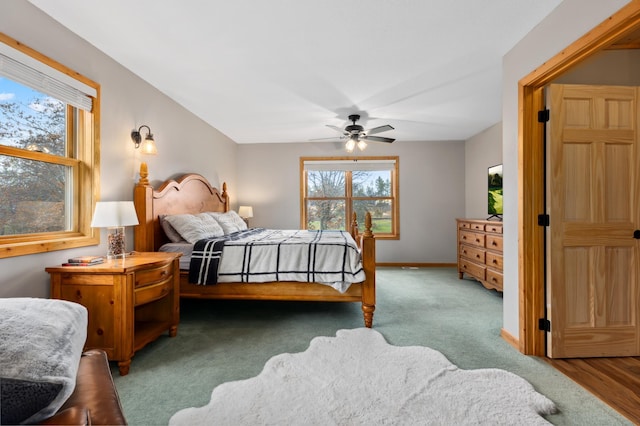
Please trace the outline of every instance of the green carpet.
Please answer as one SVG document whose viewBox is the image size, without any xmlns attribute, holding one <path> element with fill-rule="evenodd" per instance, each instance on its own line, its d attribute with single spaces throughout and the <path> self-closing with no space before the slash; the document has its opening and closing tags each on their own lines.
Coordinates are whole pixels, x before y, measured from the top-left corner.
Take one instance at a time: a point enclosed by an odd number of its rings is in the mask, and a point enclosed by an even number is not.
<svg viewBox="0 0 640 426">
<path fill-rule="evenodd" d="M 166 425 L 172 414 L 186 407 L 206 405 L 215 386 L 228 381 L 250 378 L 260 373 L 265 362 L 274 355 L 286 352 L 300 352 L 306 350 L 311 339 L 316 336 L 335 336 L 336 330 L 363 327 L 360 305 L 356 303 L 278 302 L 182 300 L 181 305 L 181 321 L 175 339 L 166 335 L 134 354 L 129 375 L 122 377 L 117 374 L 117 364 L 112 363 L 112 371 L 129 425 Z M 449 360 L 463 369 L 498 368 L 510 371 L 526 379 L 540 392 L 555 402 L 560 413 L 546 417 L 551 423 L 559 425 L 626 425 L 631 424 L 613 410 L 540 359 L 522 355 L 499 337 L 502 321 L 502 298 L 500 294 L 486 289 L 474 280 L 458 280 L 455 268 L 378 268 L 377 273 L 377 305 L 373 327 L 382 334 L 389 343 L 397 346 L 416 345 L 426 346 L 442 352 Z"/>
</svg>

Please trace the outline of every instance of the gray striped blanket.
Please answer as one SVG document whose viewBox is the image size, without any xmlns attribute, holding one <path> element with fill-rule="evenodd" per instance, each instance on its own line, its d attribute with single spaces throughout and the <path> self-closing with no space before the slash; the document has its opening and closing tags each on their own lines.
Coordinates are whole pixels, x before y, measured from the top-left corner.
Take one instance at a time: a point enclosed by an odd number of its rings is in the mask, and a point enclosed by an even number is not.
<svg viewBox="0 0 640 426">
<path fill-rule="evenodd" d="M 330 284 L 363 282 L 365 277 L 360 253 L 354 240 L 348 232 L 337 231 L 282 230 L 254 228 L 221 237 L 201 240 L 195 243 L 191 256 L 189 275 L 191 284 L 214 284 L 218 282 L 265 282 L 282 281 L 315 282 Z"/>
</svg>

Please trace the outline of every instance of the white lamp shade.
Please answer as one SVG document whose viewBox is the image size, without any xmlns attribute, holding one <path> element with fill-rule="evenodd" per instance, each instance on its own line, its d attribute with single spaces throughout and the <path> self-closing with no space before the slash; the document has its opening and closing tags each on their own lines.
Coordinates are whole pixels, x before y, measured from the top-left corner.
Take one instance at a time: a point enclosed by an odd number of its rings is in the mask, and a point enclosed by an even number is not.
<svg viewBox="0 0 640 426">
<path fill-rule="evenodd" d="M 238 211 L 238 215 L 243 218 L 252 218 L 253 216 L 253 211 L 252 206 L 240 206 Z"/>
<path fill-rule="evenodd" d="M 91 224 L 91 227 L 117 227 L 139 225 L 134 205 L 132 201 L 108 201 L 106 202 L 96 202 L 95 208 Z"/>
</svg>

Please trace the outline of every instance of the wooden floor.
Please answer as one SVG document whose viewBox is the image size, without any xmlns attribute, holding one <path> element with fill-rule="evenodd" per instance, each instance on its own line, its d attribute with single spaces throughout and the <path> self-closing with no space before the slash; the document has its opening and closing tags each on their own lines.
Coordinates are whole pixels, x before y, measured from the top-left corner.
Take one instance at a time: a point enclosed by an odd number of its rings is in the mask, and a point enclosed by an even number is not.
<svg viewBox="0 0 640 426">
<path fill-rule="evenodd" d="M 555 368 L 576 382 L 606 403 L 621 414 L 636 424 L 640 425 L 640 357 L 623 357 L 619 358 L 596 358 L 574 359 L 557 359 L 543 358 Z"/>
</svg>

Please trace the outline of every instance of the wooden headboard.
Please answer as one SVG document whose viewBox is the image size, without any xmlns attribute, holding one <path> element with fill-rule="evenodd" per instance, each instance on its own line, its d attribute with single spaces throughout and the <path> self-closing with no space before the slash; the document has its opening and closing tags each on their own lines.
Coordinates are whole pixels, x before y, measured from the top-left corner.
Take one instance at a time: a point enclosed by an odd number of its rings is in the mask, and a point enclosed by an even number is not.
<svg viewBox="0 0 640 426">
<path fill-rule="evenodd" d="M 134 251 L 157 251 L 159 247 L 169 241 L 162 230 L 159 219 L 159 215 L 188 214 L 195 214 L 209 211 L 224 212 L 229 211 L 229 199 L 226 188 L 226 182 L 222 185 L 222 194 L 215 188 L 211 186 L 207 179 L 198 174 L 186 174 L 175 180 L 166 180 L 157 191 L 151 186 L 145 174 L 141 173 L 141 178 L 134 188 L 134 201 L 139 223 L 134 230 Z"/>
</svg>

